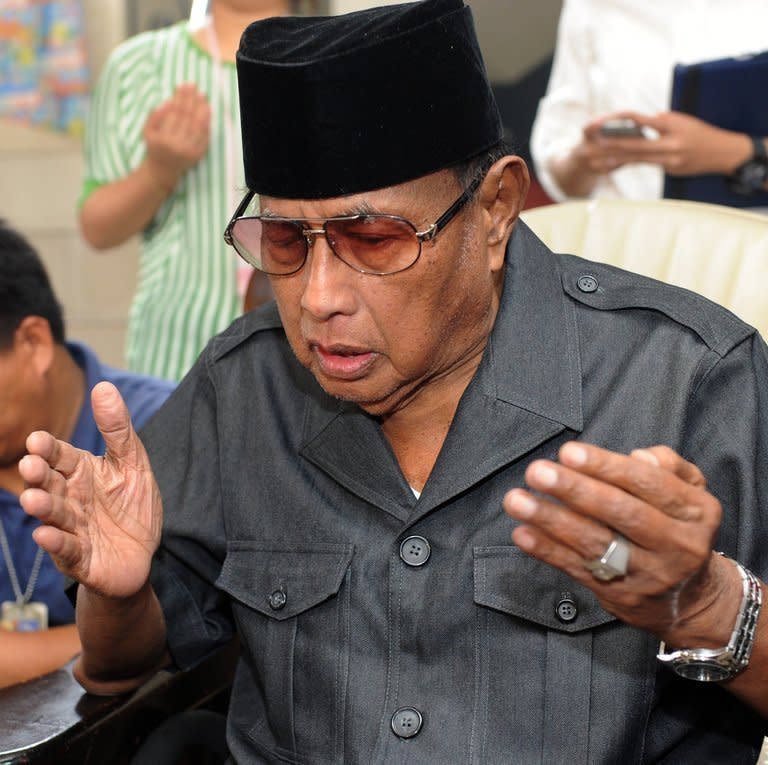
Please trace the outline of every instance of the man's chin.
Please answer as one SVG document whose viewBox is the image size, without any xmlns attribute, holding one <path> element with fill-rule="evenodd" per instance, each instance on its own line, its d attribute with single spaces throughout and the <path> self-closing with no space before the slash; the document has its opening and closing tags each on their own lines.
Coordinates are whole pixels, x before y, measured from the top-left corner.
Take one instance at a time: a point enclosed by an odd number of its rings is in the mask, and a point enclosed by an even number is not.
<svg viewBox="0 0 768 765">
<path fill-rule="evenodd" d="M 362 381 L 342 381 L 334 379 L 330 379 L 320 375 L 316 375 L 317 381 L 327 394 L 337 399 L 354 404 L 372 416 L 382 416 L 397 406 L 392 396 L 397 390 L 396 386 L 383 389 L 377 389 L 372 385 L 370 380 Z"/>
</svg>

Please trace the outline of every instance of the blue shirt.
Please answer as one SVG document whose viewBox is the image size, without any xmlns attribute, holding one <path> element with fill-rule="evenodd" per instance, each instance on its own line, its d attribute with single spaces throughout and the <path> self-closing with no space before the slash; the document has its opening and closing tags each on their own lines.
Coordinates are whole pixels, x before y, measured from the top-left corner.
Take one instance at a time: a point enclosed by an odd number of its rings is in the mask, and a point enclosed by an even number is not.
<svg viewBox="0 0 768 765">
<path fill-rule="evenodd" d="M 68 342 L 67 347 L 77 364 L 84 370 L 86 386 L 88 392 L 101 380 L 111 381 L 119 390 L 131 414 L 134 427 L 139 429 L 160 407 L 175 387 L 174 383 L 113 368 L 102 364 L 90 349 L 80 343 Z M 16 494 L 0 489 L 0 515 L 8 540 L 21 590 L 25 591 L 38 548 L 32 538 L 32 532 L 40 523 L 23 512 Z M 49 626 L 74 622 L 73 608 L 65 593 L 63 575 L 58 571 L 49 555 L 45 554 L 39 576 L 31 600 L 45 602 L 49 609 Z M 105 449 L 104 440 L 95 423 L 90 401 L 90 395 L 86 395 L 78 421 L 71 439 L 72 445 L 100 455 Z M 0 601 L 16 601 L 4 557 L 0 555 Z"/>
</svg>

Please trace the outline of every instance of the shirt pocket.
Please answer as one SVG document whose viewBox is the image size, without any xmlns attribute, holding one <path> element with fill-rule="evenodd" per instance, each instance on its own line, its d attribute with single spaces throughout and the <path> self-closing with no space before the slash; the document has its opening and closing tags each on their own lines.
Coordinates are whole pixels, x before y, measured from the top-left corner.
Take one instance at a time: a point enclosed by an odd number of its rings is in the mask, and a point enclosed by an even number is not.
<svg viewBox="0 0 768 765">
<path fill-rule="evenodd" d="M 476 608 L 476 684 L 482 704 L 478 717 L 481 729 L 479 762 L 554 762 L 587 763 L 590 757 L 588 736 L 595 687 L 602 685 L 601 672 L 620 686 L 624 679 L 615 676 L 617 668 L 608 666 L 614 657 L 603 652 L 604 641 L 609 639 L 618 651 L 624 626 L 602 608 L 593 593 L 564 573 L 529 556 L 513 545 L 473 548 L 473 597 Z"/>
<path fill-rule="evenodd" d="M 603 609 L 592 592 L 564 573 L 525 554 L 516 547 L 510 546 L 476 547 L 474 551 L 474 600 L 476 604 L 490 608 L 544 628 L 569 633 L 591 630 L 616 619 Z"/>
<path fill-rule="evenodd" d="M 232 598 L 232 607 L 246 658 L 240 689 L 249 696 L 250 704 L 241 704 L 243 719 L 234 719 L 235 725 L 246 731 L 258 749 L 285 760 L 316 764 L 342 763 L 346 695 L 349 655 L 350 582 L 353 545 L 325 543 L 278 546 L 248 541 L 231 541 L 216 585 Z"/>
</svg>

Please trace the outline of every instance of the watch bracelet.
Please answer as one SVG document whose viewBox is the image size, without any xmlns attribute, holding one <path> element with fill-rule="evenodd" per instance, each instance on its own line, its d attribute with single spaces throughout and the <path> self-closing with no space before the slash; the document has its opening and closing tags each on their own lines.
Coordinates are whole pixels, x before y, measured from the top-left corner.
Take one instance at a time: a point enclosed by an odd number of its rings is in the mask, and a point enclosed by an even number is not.
<svg viewBox="0 0 768 765">
<path fill-rule="evenodd" d="M 667 653 L 665 642 L 661 642 L 657 659 L 665 663 L 679 655 L 687 655 L 694 659 L 694 654 L 709 654 L 723 650 L 729 650 L 731 655 L 726 666 L 730 667 L 732 676 L 747 667 L 752 651 L 756 627 L 762 605 L 762 588 L 760 582 L 751 571 L 747 569 L 737 561 L 732 559 L 742 579 L 742 598 L 733 631 L 727 645 L 722 649 L 704 649 L 686 648 Z M 727 557 L 724 553 L 718 552 L 720 556 Z"/>
<path fill-rule="evenodd" d="M 733 657 L 735 665 L 742 667 L 747 665 L 752 651 L 756 627 L 762 604 L 762 589 L 759 581 L 754 574 L 736 561 L 734 561 L 743 578 L 743 598 L 739 616 L 728 644 L 733 646 Z"/>
</svg>

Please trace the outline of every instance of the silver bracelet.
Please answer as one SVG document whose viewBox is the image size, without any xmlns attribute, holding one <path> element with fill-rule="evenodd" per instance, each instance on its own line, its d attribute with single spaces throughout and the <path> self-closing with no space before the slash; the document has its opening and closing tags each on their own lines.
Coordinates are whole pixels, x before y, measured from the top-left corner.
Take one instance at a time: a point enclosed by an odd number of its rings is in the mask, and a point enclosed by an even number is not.
<svg viewBox="0 0 768 765">
<path fill-rule="evenodd" d="M 706 682 L 718 682 L 729 679 L 748 666 L 754 642 L 756 627 L 762 605 L 762 586 L 753 573 L 734 560 L 742 579 L 743 591 L 741 604 L 734 628 L 728 644 L 722 648 L 710 649 L 685 648 L 667 653 L 665 643 L 661 643 L 657 659 L 671 667 L 676 673 L 688 679 Z"/>
</svg>

